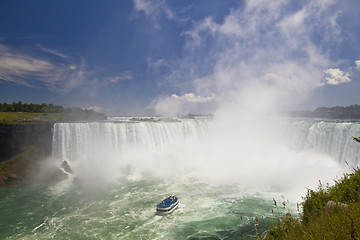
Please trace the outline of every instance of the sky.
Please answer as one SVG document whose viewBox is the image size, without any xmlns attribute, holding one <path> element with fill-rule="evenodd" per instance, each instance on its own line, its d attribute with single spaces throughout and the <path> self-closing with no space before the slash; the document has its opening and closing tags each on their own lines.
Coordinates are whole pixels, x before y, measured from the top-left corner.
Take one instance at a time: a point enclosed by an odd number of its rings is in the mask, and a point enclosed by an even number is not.
<svg viewBox="0 0 360 240">
<path fill-rule="evenodd" d="M 241 108 L 246 111 L 287 110 L 311 110 L 323 106 L 346 106 L 360 103 L 360 13 L 360 0 L 303 0 L 299 1 L 233 0 L 167 0 L 61 0 L 0 0 L 0 102 L 51 103 L 68 107 L 79 107 L 93 109 L 111 115 L 174 115 L 192 113 L 212 113 L 217 111 L 229 113 Z"/>
</svg>

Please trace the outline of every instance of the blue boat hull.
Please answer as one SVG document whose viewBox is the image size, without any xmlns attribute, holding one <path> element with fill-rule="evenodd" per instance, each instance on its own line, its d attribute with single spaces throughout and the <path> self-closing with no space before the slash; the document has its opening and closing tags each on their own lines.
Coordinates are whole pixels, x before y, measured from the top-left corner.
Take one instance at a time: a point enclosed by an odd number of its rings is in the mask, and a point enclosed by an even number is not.
<svg viewBox="0 0 360 240">
<path fill-rule="evenodd" d="M 161 203 L 157 204 L 157 208 L 156 210 L 158 215 L 166 215 L 172 213 L 178 206 L 179 202 L 176 196 L 170 196 L 162 201 Z"/>
</svg>

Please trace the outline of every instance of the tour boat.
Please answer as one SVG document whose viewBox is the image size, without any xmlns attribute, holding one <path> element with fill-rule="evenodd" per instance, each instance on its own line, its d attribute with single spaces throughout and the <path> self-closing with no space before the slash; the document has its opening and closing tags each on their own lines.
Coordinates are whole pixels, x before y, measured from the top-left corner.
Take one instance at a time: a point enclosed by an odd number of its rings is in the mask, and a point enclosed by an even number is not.
<svg viewBox="0 0 360 240">
<path fill-rule="evenodd" d="M 164 199 L 161 203 L 157 204 L 157 214 L 160 215 L 164 215 L 172 213 L 177 207 L 179 202 L 177 197 L 173 195 L 170 195 L 168 198 Z"/>
</svg>

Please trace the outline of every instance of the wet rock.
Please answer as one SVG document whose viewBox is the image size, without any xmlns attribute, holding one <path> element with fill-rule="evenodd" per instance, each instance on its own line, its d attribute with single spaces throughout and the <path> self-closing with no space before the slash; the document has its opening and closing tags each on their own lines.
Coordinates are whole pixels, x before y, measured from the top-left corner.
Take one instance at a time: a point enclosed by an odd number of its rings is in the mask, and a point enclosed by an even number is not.
<svg viewBox="0 0 360 240">
<path fill-rule="evenodd" d="M 68 163 L 66 160 L 64 160 L 61 165 L 61 169 L 62 168 L 68 173 L 73 173 L 73 172 Z"/>
<path fill-rule="evenodd" d="M 18 177 L 16 174 L 13 173 L 8 176 L 8 181 L 11 182 L 18 181 L 19 178 Z"/>
</svg>

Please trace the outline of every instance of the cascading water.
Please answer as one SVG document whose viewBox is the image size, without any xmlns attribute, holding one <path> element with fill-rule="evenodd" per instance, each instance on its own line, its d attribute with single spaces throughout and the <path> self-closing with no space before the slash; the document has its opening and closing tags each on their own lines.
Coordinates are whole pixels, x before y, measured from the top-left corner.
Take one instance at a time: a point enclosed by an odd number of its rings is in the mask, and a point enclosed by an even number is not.
<svg viewBox="0 0 360 240">
<path fill-rule="evenodd" d="M 56 123 L 54 127 L 53 148 L 53 158 L 61 161 L 66 160 L 84 178 L 88 173 L 92 177 L 101 177 L 105 174 L 109 177 L 117 177 L 122 172 L 132 170 L 144 172 L 158 171 L 165 167 L 170 167 L 176 162 L 171 158 L 169 150 L 181 146 L 185 143 L 203 137 L 206 133 L 208 128 L 209 120 L 205 119 L 194 120 L 190 119 L 183 120 L 151 122 L 150 121 L 142 122 L 120 121 L 85 123 Z"/>
<path fill-rule="evenodd" d="M 295 121 L 292 121 L 286 129 L 285 134 L 289 136 L 289 146 L 296 151 L 313 150 L 327 154 L 337 161 L 342 164 L 347 164 L 352 168 L 359 166 L 360 160 L 360 145 L 353 140 L 353 137 L 357 137 L 360 136 L 360 122 L 354 121 L 337 121 L 315 120 L 299 120 Z"/>
<path fill-rule="evenodd" d="M 152 152 L 159 152 L 165 147 L 171 145 L 178 144 L 190 138 L 197 138 L 206 132 L 208 126 L 208 120 L 183 120 L 175 122 L 106 122 L 100 123 L 96 122 L 92 123 L 56 123 L 54 129 L 53 156 L 57 158 L 67 159 L 70 161 L 76 161 L 85 158 L 89 156 L 88 152 L 93 148 L 97 148 L 99 143 L 102 143 L 103 150 L 117 153 L 124 151 L 131 146 L 136 146 L 143 147 Z"/>
<path fill-rule="evenodd" d="M 346 161 L 350 167 L 359 166 L 359 144 L 352 140 L 352 136 L 360 136 L 360 123 L 310 120 L 268 121 L 234 121 L 238 124 L 219 124 L 210 119 L 181 119 L 171 122 L 132 121 L 122 118 L 107 122 L 87 123 L 55 123 L 53 137 L 53 155 L 49 161 L 58 165 L 64 160 L 68 161 L 74 176 L 82 181 L 73 183 L 72 177 L 60 183 L 27 187 L 0 189 L 0 211 L 0 238 L 15 239 L 196 239 L 204 238 L 219 239 L 246 239 L 255 237 L 270 227 L 270 221 L 289 211 L 297 212 L 295 202 L 285 203 L 293 189 L 299 198 L 303 196 L 309 183 L 317 184 L 317 180 L 323 177 L 333 179 L 347 167 Z M 155 206 L 169 194 L 176 194 L 179 198 L 180 204 L 178 210 L 166 217 L 155 216 Z M 287 205 L 285 209 L 273 203 L 273 198 Z M 216 182 L 207 181 L 215 176 Z M 258 178 L 260 185 L 254 184 Z"/>
<path fill-rule="evenodd" d="M 102 158 L 104 163 L 114 161 L 120 163 L 126 161 L 126 154 L 132 151 L 141 151 L 146 154 L 161 154 L 165 152 L 167 148 L 171 148 L 175 146 L 181 146 L 188 141 L 206 137 L 209 127 L 212 121 L 207 119 L 187 120 L 168 122 L 142 122 L 120 121 L 85 123 L 56 123 L 54 127 L 53 146 L 53 158 L 67 161 L 75 165 L 80 162 L 85 163 L 89 163 L 96 158 Z M 280 134 L 285 141 L 285 146 L 291 150 L 299 152 L 311 150 L 328 155 L 338 162 L 342 164 L 346 163 L 356 167 L 360 161 L 360 148 L 357 143 L 351 138 L 360 135 L 360 122 L 347 122 L 304 120 L 292 120 L 279 127 Z M 144 163 L 148 160 L 143 159 Z"/>
</svg>

